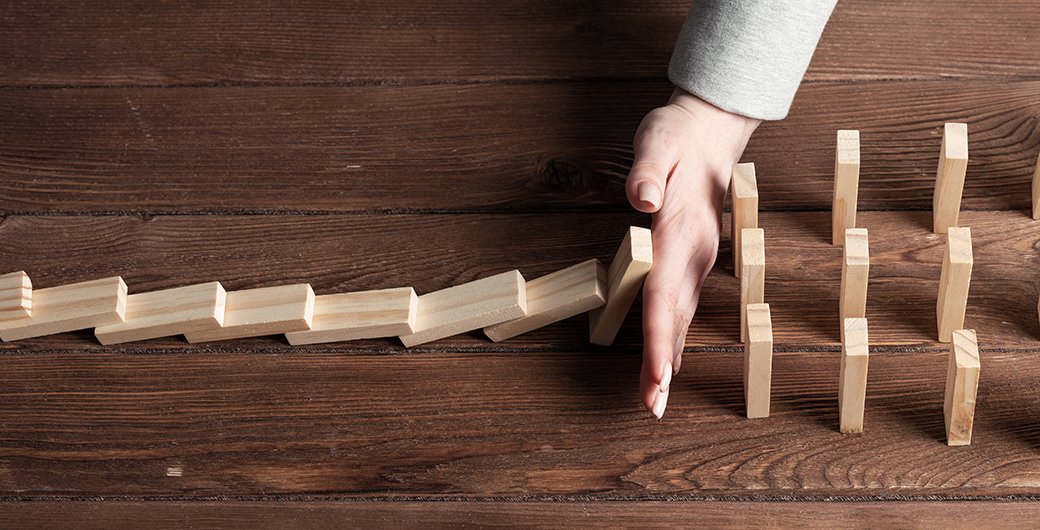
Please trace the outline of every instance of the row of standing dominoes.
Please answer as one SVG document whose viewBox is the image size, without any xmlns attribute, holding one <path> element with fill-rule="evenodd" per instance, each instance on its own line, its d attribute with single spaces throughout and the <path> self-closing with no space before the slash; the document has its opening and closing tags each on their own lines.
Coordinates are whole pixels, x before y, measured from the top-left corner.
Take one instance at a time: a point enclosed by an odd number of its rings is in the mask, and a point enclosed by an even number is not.
<svg viewBox="0 0 1040 530">
<path fill-rule="evenodd" d="M 191 344 L 284 333 L 292 346 L 396 336 L 408 347 L 482 328 L 488 337 L 497 342 L 585 312 L 590 312 L 590 342 L 610 346 L 633 302 L 652 263 L 652 246 L 650 230 L 631 226 L 608 271 L 595 258 L 526 283 L 519 271 L 515 270 L 419 296 L 410 288 L 403 288 L 316 296 L 309 283 L 226 292 L 219 281 L 131 295 L 120 276 L 35 291 L 25 271 L 0 276 L 0 340 L 11 341 L 91 328 L 102 345 L 109 345 L 183 334 Z"/>
<path fill-rule="evenodd" d="M 937 304 L 937 320 L 940 342 L 951 342 L 944 411 L 948 445 L 966 445 L 970 443 L 979 370 L 977 339 L 974 330 L 962 330 L 972 263 L 970 229 L 957 226 L 967 160 L 967 129 L 965 124 L 950 123 L 945 125 L 933 202 L 933 231 L 947 234 Z M 832 216 L 832 244 L 843 246 L 839 309 L 842 348 L 839 378 L 839 430 L 844 433 L 862 432 L 869 352 L 865 309 L 869 271 L 868 230 L 855 228 L 860 160 L 858 131 L 841 130 L 837 134 L 834 197 Z M 772 347 L 771 317 L 768 304 L 764 304 L 764 231 L 757 227 L 757 185 L 753 163 L 734 165 L 732 184 L 732 236 L 735 275 L 741 278 L 741 340 L 745 343 L 744 388 L 747 417 L 752 418 L 767 417 L 769 413 Z M 1040 205 L 1040 164 L 1039 160 L 1034 190 L 1034 205 Z M 1035 207 L 1033 215 L 1039 219 L 1040 207 Z"/>
</svg>

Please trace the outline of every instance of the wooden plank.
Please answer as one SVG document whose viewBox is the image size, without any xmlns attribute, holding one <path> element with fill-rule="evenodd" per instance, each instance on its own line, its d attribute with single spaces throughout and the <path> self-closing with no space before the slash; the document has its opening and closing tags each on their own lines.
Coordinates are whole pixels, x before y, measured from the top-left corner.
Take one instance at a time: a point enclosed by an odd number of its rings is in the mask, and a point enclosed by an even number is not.
<svg viewBox="0 0 1040 530">
<path fill-rule="evenodd" d="M 32 300 L 32 287 L 30 277 L 23 271 L 17 271 L 0 276 L 0 322 L 25 318 L 31 316 Z"/>
<path fill-rule="evenodd" d="M 0 27 L 8 43 L 0 53 L 0 64 L 5 64 L 0 86 L 76 86 L 331 83 L 428 83 L 518 80 L 630 78 L 662 78 L 690 3 L 660 0 L 631 4 L 615 3 L 474 0 L 436 3 L 416 12 L 406 0 L 378 2 L 309 0 L 292 5 L 225 5 L 219 7 L 135 2 L 119 6 L 85 6 L 50 0 L 27 5 L 11 5 Z M 959 17 L 944 16 L 926 1 L 842 1 L 836 7 L 805 78 L 810 80 L 947 79 L 952 77 L 1037 76 L 1033 41 L 1008 39 L 1006 35 L 1030 35 L 1040 11 L 1034 3 L 1021 0 L 1003 0 L 982 5 L 966 0 L 954 0 L 946 6 Z"/>
<path fill-rule="evenodd" d="M 963 328 L 973 265 L 973 260 L 971 229 L 967 228 L 951 227 L 948 233 L 944 251 L 937 303 L 937 315 L 938 341 L 945 343 L 949 343 L 955 330 Z"/>
<path fill-rule="evenodd" d="M 866 307 L 870 260 L 869 253 L 868 233 L 867 229 L 854 229 L 847 229 L 844 238 L 841 283 L 839 297 L 839 316 L 841 323 L 847 318 L 866 318 Z"/>
<path fill-rule="evenodd" d="M 941 145 L 933 201 L 933 230 L 937 233 L 946 233 L 950 227 L 958 226 L 958 220 L 963 193 L 965 174 L 968 162 L 968 146 L 967 123 L 945 123 Z"/>
<path fill-rule="evenodd" d="M 222 326 L 225 314 L 226 292 L 218 281 L 130 295 L 126 299 L 126 317 L 124 322 L 96 327 L 94 334 L 103 346 L 176 335 L 217 330 Z"/>
<path fill-rule="evenodd" d="M 992 522 L 1007 530 L 1032 530 L 1040 513 L 1035 501 L 1009 501 L 945 500 L 939 504 L 923 501 L 824 502 L 804 501 L 646 501 L 642 502 L 587 500 L 560 502 L 527 499 L 468 502 L 409 501 L 295 500 L 288 499 L 196 501 L 139 501 L 113 500 L 86 502 L 78 500 L 59 502 L 9 502 L 0 504 L 0 512 L 14 528 L 46 526 L 74 520 L 80 528 L 145 530 L 198 525 L 204 522 L 230 530 L 266 527 L 325 528 L 349 520 L 351 525 L 372 530 L 435 527 L 556 529 L 565 520 L 569 528 L 596 529 L 613 526 L 640 529 L 684 527 L 692 518 L 706 528 L 740 530 L 761 525 L 763 521 L 777 528 L 859 529 L 865 521 L 882 528 L 944 528 L 952 530 L 974 530 L 980 521 Z"/>
<path fill-rule="evenodd" d="M 486 278 L 418 296 L 415 332 L 399 336 L 405 347 L 411 347 L 468 331 L 510 321 L 527 315 L 526 283 L 517 269 Z"/>
<path fill-rule="evenodd" d="M 747 340 L 746 331 L 747 313 L 746 309 L 749 304 L 760 304 L 765 302 L 764 296 L 765 292 L 765 253 L 764 230 L 760 228 L 744 228 L 742 232 L 742 266 L 743 270 L 740 276 L 740 338 L 742 343 Z"/>
<path fill-rule="evenodd" d="M 611 346 L 622 324 L 637 296 L 645 278 L 653 264 L 653 247 L 651 230 L 633 225 L 627 231 L 608 269 L 607 278 L 606 304 L 591 311 L 589 315 L 589 339 L 592 344 Z"/>
<path fill-rule="evenodd" d="M 311 330 L 286 333 L 287 341 L 294 346 L 396 336 L 415 333 L 418 298 L 412 287 L 341 293 L 316 296 Z"/>
<path fill-rule="evenodd" d="M 744 346 L 744 395 L 747 418 L 764 418 L 769 416 L 773 344 L 769 304 L 749 304 L 746 309 L 747 321 L 746 340 Z"/>
<path fill-rule="evenodd" d="M 43 289 L 33 290 L 33 309 L 30 316 L 15 320 L 0 322 L 0 338 L 4 341 L 13 341 L 103 326 L 116 325 L 123 322 L 128 301 L 126 285 L 119 276 Z"/>
<path fill-rule="evenodd" d="M 733 165 L 731 183 L 731 242 L 735 276 L 740 277 L 742 273 L 742 230 L 758 228 L 758 201 L 759 201 L 755 167 L 752 162 Z"/>
<path fill-rule="evenodd" d="M 832 207 L 832 241 L 834 245 L 841 245 L 845 243 L 845 234 L 847 229 L 856 228 L 856 219 L 859 182 L 860 156 L 859 130 L 838 130 L 837 135 L 837 143 L 835 153 L 834 192 Z"/>
<path fill-rule="evenodd" d="M 947 444 L 951 446 L 971 445 L 980 368 L 980 358 L 975 330 L 958 330 L 953 333 L 945 391 L 944 410 Z"/>
<path fill-rule="evenodd" d="M 309 284 L 287 285 L 227 292 L 222 326 L 218 329 L 185 332 L 185 339 L 191 343 L 207 342 L 287 333 L 310 330 L 314 311 L 315 295 Z"/>
<path fill-rule="evenodd" d="M 630 211 L 623 184 L 631 162 L 631 137 L 645 113 L 665 100 L 672 87 L 667 83 L 592 82 L 504 85 L 230 87 L 51 90 L 12 90 L 0 97 L 0 212 L 95 213 L 195 213 L 447 211 Z M 851 99 L 845 83 L 815 83 L 802 86 L 788 119 L 760 125 L 745 151 L 745 159 L 754 160 L 759 174 L 760 210 L 829 209 L 833 196 L 833 131 L 854 122 L 871 141 L 864 147 L 858 209 L 930 209 L 942 123 L 954 119 L 970 124 L 973 151 L 963 198 L 964 209 L 1030 209 L 1029 190 L 1040 140 L 1027 132 L 1040 114 L 1035 98 L 1040 82 L 951 81 L 865 83 Z"/>
<path fill-rule="evenodd" d="M 838 354 L 834 348 L 801 351 L 781 345 L 774 351 L 770 418 L 764 421 L 745 418 L 740 347 L 687 349 L 683 358 L 688 367 L 673 378 L 667 415 L 660 421 L 647 414 L 636 397 L 641 358 L 630 351 L 429 351 L 407 354 L 329 348 L 290 351 L 209 348 L 5 353 L 0 369 L 3 382 L 0 493 L 6 500 L 65 497 L 182 497 L 201 500 L 224 497 L 279 496 L 318 498 L 337 496 L 364 499 L 584 498 L 636 500 L 789 498 L 795 484 L 801 500 L 1038 497 L 1035 418 L 1040 414 L 1040 393 L 1034 381 L 1040 362 L 1035 350 L 1000 352 L 980 375 L 979 404 L 971 450 L 946 446 L 942 414 L 948 354 L 905 348 L 887 349 L 871 360 L 869 428 L 861 435 L 842 435 L 837 429 Z"/>
<path fill-rule="evenodd" d="M 484 328 L 484 332 L 493 342 L 499 342 L 600 307 L 606 303 L 607 289 L 607 270 L 598 260 L 592 259 L 542 277 L 526 282 L 526 292 L 528 307 L 528 315 L 519 319 Z"/>
</svg>

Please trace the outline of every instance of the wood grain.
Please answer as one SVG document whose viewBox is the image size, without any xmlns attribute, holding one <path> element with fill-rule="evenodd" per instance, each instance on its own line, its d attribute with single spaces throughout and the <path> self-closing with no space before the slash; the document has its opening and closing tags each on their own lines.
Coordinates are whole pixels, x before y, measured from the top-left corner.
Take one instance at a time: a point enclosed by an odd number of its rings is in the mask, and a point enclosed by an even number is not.
<svg viewBox="0 0 1040 530">
<path fill-rule="evenodd" d="M 645 113 L 664 102 L 670 90 L 666 83 L 590 83 L 392 87 L 230 87 L 118 89 L 20 90 L 0 92 L 0 213 L 211 213 L 429 211 L 558 211 L 562 209 L 629 211 L 623 183 L 631 163 L 631 136 Z M 786 121 L 763 124 L 753 137 L 742 159 L 755 163 L 762 210 L 829 210 L 832 204 L 834 131 L 853 126 L 861 131 L 860 210 L 930 209 L 943 124 L 953 120 L 967 122 L 972 133 L 963 209 L 1029 209 L 1031 181 L 1040 144 L 1040 82 L 951 81 L 947 82 L 881 82 L 857 85 L 822 83 L 803 86 Z"/>
<path fill-rule="evenodd" d="M 501 82 L 561 79 L 662 78 L 690 1 L 676 0 L 594 2 L 585 0 L 563 2 L 470 0 L 432 3 L 418 8 L 404 0 L 378 2 L 311 0 L 285 5 L 270 3 L 216 6 L 203 2 L 159 4 L 137 0 L 109 6 L 88 6 L 51 0 L 8 6 L 0 25 L 6 44 L 0 51 L 0 86 L 112 86 L 228 84 L 269 84 Z M 926 0 L 907 1 L 840 1 L 822 38 L 806 78 L 810 80 L 942 79 L 952 77 L 1036 76 L 1040 69 L 1035 58 L 1040 49 L 1036 21 L 1040 16 L 1036 2 L 1017 0 L 983 3 L 966 0 L 945 3 L 941 10 Z"/>
</svg>

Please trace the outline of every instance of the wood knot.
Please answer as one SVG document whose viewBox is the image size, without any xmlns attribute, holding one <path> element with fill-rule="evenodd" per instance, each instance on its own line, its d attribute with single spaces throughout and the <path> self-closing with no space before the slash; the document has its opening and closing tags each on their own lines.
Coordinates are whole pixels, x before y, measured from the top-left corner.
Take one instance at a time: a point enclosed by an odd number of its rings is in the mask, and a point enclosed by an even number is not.
<svg viewBox="0 0 1040 530">
<path fill-rule="evenodd" d="M 592 171 L 583 164 L 577 161 L 559 158 L 550 159 L 541 169 L 536 176 L 536 183 L 542 187 L 548 188 L 553 191 L 564 192 L 581 191 L 589 189 L 594 176 Z"/>
</svg>

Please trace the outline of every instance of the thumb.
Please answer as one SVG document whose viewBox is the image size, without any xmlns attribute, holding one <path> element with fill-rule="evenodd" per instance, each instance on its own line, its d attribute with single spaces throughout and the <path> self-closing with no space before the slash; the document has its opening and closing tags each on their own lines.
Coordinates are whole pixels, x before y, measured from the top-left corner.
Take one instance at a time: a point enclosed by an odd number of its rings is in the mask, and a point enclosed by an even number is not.
<svg viewBox="0 0 1040 530">
<path fill-rule="evenodd" d="M 626 194 L 631 205 L 640 212 L 653 213 L 658 211 L 663 203 L 668 178 L 679 159 L 678 143 L 671 133 L 661 126 L 660 108 L 648 114 L 637 131 L 634 141 L 634 161 L 626 182 Z"/>
</svg>

